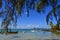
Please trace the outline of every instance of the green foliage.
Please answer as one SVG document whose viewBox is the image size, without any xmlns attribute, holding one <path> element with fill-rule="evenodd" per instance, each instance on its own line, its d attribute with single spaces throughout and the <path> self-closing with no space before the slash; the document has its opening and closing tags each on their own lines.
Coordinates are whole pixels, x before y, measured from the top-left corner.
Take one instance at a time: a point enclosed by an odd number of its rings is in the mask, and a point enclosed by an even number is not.
<svg viewBox="0 0 60 40">
<path fill-rule="evenodd" d="M 56 30 L 60 29 L 59 28 L 59 25 L 57 23 L 55 26 Z"/>
<path fill-rule="evenodd" d="M 2 6 L 2 0 L 0 0 L 0 9 Z"/>
<path fill-rule="evenodd" d="M 59 24 L 58 22 L 55 26 L 51 21 L 50 24 L 52 31 L 54 29 L 59 30 L 60 28 L 59 29 Z"/>
</svg>

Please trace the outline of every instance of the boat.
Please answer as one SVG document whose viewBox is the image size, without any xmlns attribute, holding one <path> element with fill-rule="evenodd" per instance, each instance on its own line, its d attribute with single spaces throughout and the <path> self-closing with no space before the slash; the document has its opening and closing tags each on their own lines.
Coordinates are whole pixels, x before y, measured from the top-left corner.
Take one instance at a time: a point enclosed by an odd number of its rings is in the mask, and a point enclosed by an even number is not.
<svg viewBox="0 0 60 40">
<path fill-rule="evenodd" d="M 7 32 L 7 34 L 17 34 L 19 32 Z"/>
</svg>

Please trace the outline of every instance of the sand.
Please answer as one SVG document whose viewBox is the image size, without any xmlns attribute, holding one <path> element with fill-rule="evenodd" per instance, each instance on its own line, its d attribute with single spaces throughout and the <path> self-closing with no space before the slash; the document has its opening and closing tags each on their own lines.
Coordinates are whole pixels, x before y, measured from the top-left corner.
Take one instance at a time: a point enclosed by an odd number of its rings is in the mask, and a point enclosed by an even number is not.
<svg viewBox="0 0 60 40">
<path fill-rule="evenodd" d="M 47 36 L 41 36 L 37 34 L 36 35 L 32 34 L 27 33 L 29 34 L 26 33 L 22 34 L 24 33 L 20 34 L 10 34 L 6 35 L 4 34 L 0 34 L 0 40 L 60 40 L 60 36 L 59 36 L 54 35 L 50 36 L 45 35 Z"/>
</svg>

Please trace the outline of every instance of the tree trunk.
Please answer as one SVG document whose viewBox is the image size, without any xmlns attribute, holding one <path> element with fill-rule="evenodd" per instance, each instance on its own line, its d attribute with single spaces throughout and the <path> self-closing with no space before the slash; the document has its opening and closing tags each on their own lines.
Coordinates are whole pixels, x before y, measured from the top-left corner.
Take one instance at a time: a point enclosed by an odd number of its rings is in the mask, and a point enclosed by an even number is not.
<svg viewBox="0 0 60 40">
<path fill-rule="evenodd" d="M 3 26 L 2 31 L 3 34 L 4 32 L 7 36 L 8 30 L 8 26 L 4 25 L 6 26 Z"/>
</svg>

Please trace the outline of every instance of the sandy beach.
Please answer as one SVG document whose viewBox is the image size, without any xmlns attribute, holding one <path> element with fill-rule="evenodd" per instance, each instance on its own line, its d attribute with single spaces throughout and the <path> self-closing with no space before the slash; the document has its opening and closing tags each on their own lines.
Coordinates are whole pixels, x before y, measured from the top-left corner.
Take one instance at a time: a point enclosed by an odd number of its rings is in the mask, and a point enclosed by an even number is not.
<svg viewBox="0 0 60 40">
<path fill-rule="evenodd" d="M 31 33 L 24 33 L 12 34 L 4 35 L 6 34 L 0 34 L 0 40 L 60 40 L 60 35 L 52 34 L 50 32 L 46 33 L 42 32 L 34 32 L 36 33 L 33 32 Z"/>
</svg>

